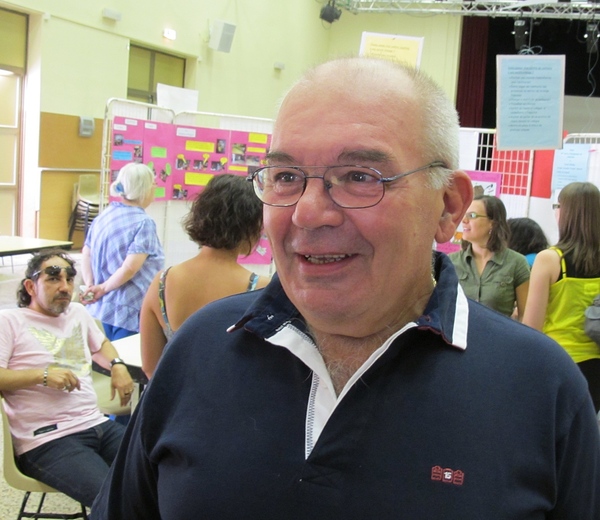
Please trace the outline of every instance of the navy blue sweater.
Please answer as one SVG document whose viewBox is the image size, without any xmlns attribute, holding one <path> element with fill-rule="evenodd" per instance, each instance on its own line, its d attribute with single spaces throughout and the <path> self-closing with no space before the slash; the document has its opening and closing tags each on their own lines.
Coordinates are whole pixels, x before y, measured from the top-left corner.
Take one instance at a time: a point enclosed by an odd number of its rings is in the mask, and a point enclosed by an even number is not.
<svg viewBox="0 0 600 520">
<path fill-rule="evenodd" d="M 231 297 L 207 306 L 185 323 L 172 341 L 131 422 L 110 475 L 92 509 L 93 520 L 145 519 L 287 520 L 292 519 L 438 519 L 451 520 L 600 519 L 600 436 L 584 379 L 566 353 L 551 339 L 463 297 L 452 264 L 441 254 L 436 263 L 438 284 L 424 313 L 415 326 L 399 335 L 340 400 L 307 455 L 306 449 L 316 378 L 305 362 L 287 349 L 264 340 L 289 328 L 302 337 L 304 322 L 287 298 L 276 277 L 265 290 Z M 226 329 L 240 319 L 233 333 Z"/>
</svg>

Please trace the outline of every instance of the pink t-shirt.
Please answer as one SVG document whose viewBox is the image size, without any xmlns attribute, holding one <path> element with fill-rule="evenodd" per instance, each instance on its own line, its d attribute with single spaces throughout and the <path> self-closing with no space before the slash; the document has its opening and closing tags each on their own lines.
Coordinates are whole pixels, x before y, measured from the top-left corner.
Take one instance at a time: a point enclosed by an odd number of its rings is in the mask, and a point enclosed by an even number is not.
<svg viewBox="0 0 600 520">
<path fill-rule="evenodd" d="M 91 372 L 92 355 L 99 350 L 105 338 L 93 319 L 81 304 L 72 302 L 64 314 L 53 317 L 25 308 L 0 310 L 0 367 L 12 370 L 39 368 L 50 366 L 69 368 L 80 380 L 82 389 L 69 392 L 39 385 L 15 391 L 2 391 L 16 454 L 21 454 L 49 441 L 93 427 L 107 420 L 98 409 L 96 395 L 92 385 Z"/>
</svg>

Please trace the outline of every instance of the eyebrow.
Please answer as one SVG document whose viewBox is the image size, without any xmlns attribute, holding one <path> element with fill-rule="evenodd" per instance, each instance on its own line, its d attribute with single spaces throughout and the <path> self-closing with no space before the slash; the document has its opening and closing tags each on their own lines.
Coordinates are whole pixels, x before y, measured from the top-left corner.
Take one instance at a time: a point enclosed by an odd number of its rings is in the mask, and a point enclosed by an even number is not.
<svg viewBox="0 0 600 520">
<path fill-rule="evenodd" d="M 343 150 L 338 156 L 338 163 L 343 164 L 350 164 L 354 163 L 359 164 L 365 162 L 382 164 L 391 161 L 391 157 L 386 153 L 382 151 L 374 149 L 366 149 L 364 150 Z M 280 163 L 295 164 L 295 159 L 290 155 L 284 152 L 272 151 L 266 154 L 266 160 Z"/>
</svg>

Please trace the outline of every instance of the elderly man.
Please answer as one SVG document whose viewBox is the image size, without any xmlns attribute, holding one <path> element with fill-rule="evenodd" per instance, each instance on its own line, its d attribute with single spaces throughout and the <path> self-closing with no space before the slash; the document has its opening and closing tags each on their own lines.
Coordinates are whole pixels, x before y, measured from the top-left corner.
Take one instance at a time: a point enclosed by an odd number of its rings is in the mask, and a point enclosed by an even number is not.
<svg viewBox="0 0 600 520">
<path fill-rule="evenodd" d="M 128 403 L 133 387 L 132 379 L 114 347 L 105 337 L 81 304 L 71 302 L 76 271 L 73 260 L 61 250 L 51 250 L 32 257 L 26 269 L 26 276 L 18 290 L 19 308 L 0 311 L 0 389 L 9 421 L 18 464 L 23 472 L 61 491 L 87 506 L 91 506 L 115 456 L 125 428 L 107 419 L 98 409 L 91 377 L 92 358 L 111 371 L 113 399 L 117 391 L 122 405 Z"/>
<path fill-rule="evenodd" d="M 432 252 L 432 243 L 449 241 L 470 203 L 473 189 L 466 173 L 457 170 L 458 126 L 456 110 L 440 89 L 422 74 L 384 61 L 354 58 L 331 61 L 312 70 L 288 92 L 276 120 L 267 166 L 251 174 L 257 195 L 265 205 L 265 228 L 273 248 L 278 274 L 265 290 L 228 298 L 204 308 L 181 328 L 163 358 L 92 512 L 93 519 L 175 519 L 179 518 L 250 519 L 532 519 L 551 518 L 590 519 L 600 517 L 600 440 L 585 382 L 574 365 L 552 340 L 465 298 L 449 258 Z"/>
</svg>

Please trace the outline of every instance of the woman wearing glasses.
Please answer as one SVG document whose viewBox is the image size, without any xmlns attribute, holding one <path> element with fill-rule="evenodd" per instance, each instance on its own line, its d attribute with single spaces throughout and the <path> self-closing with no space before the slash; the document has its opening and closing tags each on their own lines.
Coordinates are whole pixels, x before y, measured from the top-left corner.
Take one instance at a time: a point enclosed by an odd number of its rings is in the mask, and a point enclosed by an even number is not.
<svg viewBox="0 0 600 520">
<path fill-rule="evenodd" d="M 594 184 L 587 182 L 575 182 L 567 185 L 559 193 L 558 204 L 554 206 L 557 211 L 559 239 L 556 245 L 539 253 L 534 262 L 531 275 L 531 288 L 523 323 L 540 330 L 558 342 L 574 360 L 586 378 L 596 411 L 600 411 L 600 347 L 584 333 L 584 311 L 600 291 L 600 192 Z"/>
<path fill-rule="evenodd" d="M 521 320 L 525 309 L 529 284 L 530 270 L 525 257 L 507 247 L 510 232 L 508 226 L 505 206 L 498 197 L 483 195 L 475 197 L 462 222 L 463 231 L 461 251 L 449 255 L 457 271 L 460 283 L 467 297 L 475 300 L 507 316 L 513 315 L 516 301 L 517 319 Z"/>
<path fill-rule="evenodd" d="M 111 195 L 121 199 L 112 203 L 93 222 L 82 250 L 82 275 L 86 286 L 82 292 L 81 302 L 87 305 L 91 314 L 102 322 L 108 339 L 113 340 L 133 335 L 139 331 L 139 315 L 143 299 L 154 276 L 164 266 L 164 253 L 158 237 L 154 220 L 144 211 L 154 200 L 155 180 L 153 171 L 146 165 L 139 163 L 130 163 L 123 167 L 110 187 Z"/>
</svg>

